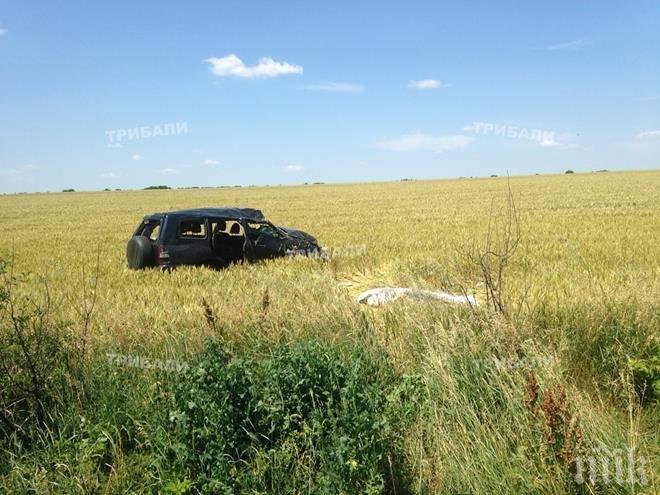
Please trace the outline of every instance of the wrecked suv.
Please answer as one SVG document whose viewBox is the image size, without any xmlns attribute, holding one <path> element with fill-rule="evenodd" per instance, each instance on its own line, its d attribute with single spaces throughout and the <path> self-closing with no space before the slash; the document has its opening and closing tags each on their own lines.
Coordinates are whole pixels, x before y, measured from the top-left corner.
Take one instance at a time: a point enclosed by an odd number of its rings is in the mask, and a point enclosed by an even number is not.
<svg viewBox="0 0 660 495">
<path fill-rule="evenodd" d="M 302 231 L 283 227 L 278 227 L 267 221 L 260 210 L 248 208 L 200 208 L 147 215 L 142 220 L 128 242 L 126 253 L 129 268 L 134 269 L 157 267 L 165 269 L 181 265 L 202 265 L 223 268 L 232 263 L 244 261 L 254 261 L 285 256 L 291 253 L 315 255 L 321 251 L 314 237 Z"/>
</svg>

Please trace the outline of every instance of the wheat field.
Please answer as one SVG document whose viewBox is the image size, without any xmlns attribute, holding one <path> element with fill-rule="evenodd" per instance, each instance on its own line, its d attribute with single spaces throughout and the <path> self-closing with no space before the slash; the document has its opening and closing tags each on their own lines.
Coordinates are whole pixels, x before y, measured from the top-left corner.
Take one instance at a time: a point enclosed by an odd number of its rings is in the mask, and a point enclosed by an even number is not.
<svg viewBox="0 0 660 495">
<path fill-rule="evenodd" d="M 399 371 L 422 375 L 427 396 L 414 426 L 405 434 L 405 458 L 411 474 L 412 493 L 578 493 L 654 493 L 658 488 L 658 402 L 639 405 L 632 397 L 631 358 L 657 371 L 660 303 L 660 171 L 348 184 L 2 195 L 0 199 L 0 256 L 21 279 L 14 290 L 39 299 L 47 286 L 52 308 L 51 318 L 65 323 L 71 333 L 81 332 L 81 312 L 93 308 L 86 335 L 93 356 L 111 352 L 183 361 L 191 359 L 211 334 L 238 345 L 265 353 L 270 345 L 311 338 L 332 342 L 374 340 L 390 355 Z M 205 268 L 180 268 L 169 272 L 127 270 L 125 258 L 125 243 L 144 214 L 204 206 L 242 206 L 260 208 L 272 223 L 303 229 L 339 254 L 328 260 L 295 257 L 230 267 L 222 272 Z M 588 444 L 634 449 L 645 458 L 645 483 L 568 486 L 557 466 L 547 460 L 541 433 L 527 420 L 524 398 L 530 367 L 544 388 L 561 382 Z M 155 490 L 135 474 L 137 458 L 117 445 L 111 476 L 85 467 L 85 451 L 72 456 L 54 450 L 45 455 L 60 467 L 39 472 L 37 454 L 13 462 L 0 481 L 8 489 L 110 493 Z M 510 310 L 506 317 L 488 311 L 480 269 L 466 256 L 471 247 L 484 242 L 490 223 L 499 219 L 510 187 L 520 219 L 520 245 L 506 268 L 505 287 Z M 354 299 L 364 289 L 386 286 L 474 293 L 480 307 L 476 311 L 430 302 L 399 301 L 376 309 L 357 304 Z M 146 371 L 134 374 L 147 390 L 155 379 Z M 211 327 L 205 319 L 205 305 L 212 309 L 216 324 Z M 366 250 L 350 256 L 350 246 L 364 246 Z M 496 412 L 489 400 L 505 402 Z"/>
</svg>

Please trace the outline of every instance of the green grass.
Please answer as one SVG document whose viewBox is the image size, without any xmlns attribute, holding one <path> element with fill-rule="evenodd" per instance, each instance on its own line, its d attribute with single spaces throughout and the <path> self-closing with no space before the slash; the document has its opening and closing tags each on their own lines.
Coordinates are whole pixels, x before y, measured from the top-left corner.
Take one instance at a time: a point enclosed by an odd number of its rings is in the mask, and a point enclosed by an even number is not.
<svg viewBox="0 0 660 495">
<path fill-rule="evenodd" d="M 254 363 L 267 362 L 275 348 L 299 342 L 320 342 L 334 350 L 352 346 L 386 352 L 396 374 L 420 376 L 423 395 L 413 423 L 400 432 L 394 462 L 408 473 L 406 489 L 413 493 L 654 493 L 658 486 L 658 404 L 649 391 L 657 377 L 660 280 L 660 172 L 517 177 L 509 181 L 522 219 L 522 245 L 508 266 L 505 282 L 513 310 L 507 319 L 485 310 L 483 280 L 465 255 L 466 246 L 485 237 L 491 211 L 498 212 L 506 197 L 507 181 L 501 178 L 366 184 L 22 195 L 0 196 L 0 259 L 11 260 L 14 272 L 27 274 L 14 290 L 14 297 L 42 298 L 44 276 L 51 299 L 50 319 L 65 329 L 65 352 L 78 367 L 71 368 L 72 389 L 86 391 L 81 396 L 52 389 L 55 401 L 47 428 L 41 429 L 30 446 L 18 446 L 3 435 L 0 492 L 110 493 L 199 490 L 192 472 L 170 465 L 166 454 L 178 441 L 166 427 L 180 374 L 114 365 L 105 357 L 108 352 L 195 364 L 206 338 L 212 336 L 230 346 L 238 357 Z M 150 212 L 211 205 L 235 205 L 261 208 L 272 222 L 310 231 L 326 246 L 367 245 L 367 255 L 325 261 L 298 258 L 231 267 L 220 272 L 202 268 L 185 268 L 166 273 L 125 269 L 124 244 L 142 215 Z M 597 445 L 634 450 L 646 460 L 647 484 L 615 483 L 577 486 L 561 450 L 565 447 L 575 456 L 588 456 Z M 386 285 L 474 292 L 482 307 L 477 312 L 440 304 L 401 301 L 381 308 L 358 306 L 353 299 L 363 289 Z M 527 404 L 530 371 L 538 380 L 541 398 L 561 384 L 566 394 L 564 413 L 553 415 L 552 400 L 534 417 Z M 88 333 L 86 358 L 80 364 L 81 309 L 90 304 L 97 257 L 99 262 L 97 297 Z M 291 480 L 307 471 L 310 482 L 317 474 L 303 455 Z M 216 321 L 211 325 L 205 317 L 202 300 L 207 301 Z M 561 445 L 548 441 L 549 430 L 568 439 Z M 20 368 L 19 352 L 1 356 Z M 13 339 L 6 317 L 2 319 L 4 339 Z M 640 385 L 646 384 L 644 404 L 639 403 Z M 294 493 L 294 489 L 281 484 L 280 493 Z"/>
</svg>

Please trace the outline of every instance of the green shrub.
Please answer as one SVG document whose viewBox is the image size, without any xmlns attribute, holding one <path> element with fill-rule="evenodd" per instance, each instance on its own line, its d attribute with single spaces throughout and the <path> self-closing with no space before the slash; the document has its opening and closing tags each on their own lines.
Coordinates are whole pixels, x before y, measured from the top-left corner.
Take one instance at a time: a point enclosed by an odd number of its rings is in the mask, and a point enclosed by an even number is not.
<svg viewBox="0 0 660 495">
<path fill-rule="evenodd" d="M 635 391 L 642 403 L 648 403 L 657 401 L 660 396 L 660 357 L 656 356 L 646 359 L 629 359 L 628 364 L 632 375 Z"/>
<path fill-rule="evenodd" d="M 49 428 L 55 427 L 59 416 L 68 407 L 76 393 L 70 381 L 74 348 L 72 340 L 64 325 L 50 320 L 50 300 L 47 287 L 37 296 L 26 295 L 18 290 L 25 276 L 6 272 L 5 264 L 0 262 L 0 447 L 15 442 L 24 446 L 29 445 Z M 5 468 L 4 463 L 0 463 L 0 472 Z"/>
<path fill-rule="evenodd" d="M 210 342 L 198 363 L 190 368 L 175 389 L 175 408 L 170 412 L 173 434 L 177 442 L 172 455 L 179 459 L 183 477 L 192 480 L 199 491 L 206 493 L 271 493 L 275 490 L 288 493 L 380 493 L 405 483 L 401 449 L 402 433 L 416 415 L 417 382 L 415 378 L 399 376 L 385 356 L 372 354 L 362 349 L 334 347 L 317 343 L 303 343 L 279 347 L 265 360 L 233 357 L 217 343 Z"/>
</svg>

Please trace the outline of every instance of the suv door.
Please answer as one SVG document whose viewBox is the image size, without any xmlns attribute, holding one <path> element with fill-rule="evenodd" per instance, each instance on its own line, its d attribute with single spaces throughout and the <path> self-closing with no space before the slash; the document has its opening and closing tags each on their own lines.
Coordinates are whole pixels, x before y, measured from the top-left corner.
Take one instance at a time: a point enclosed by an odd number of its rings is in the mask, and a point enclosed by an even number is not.
<svg viewBox="0 0 660 495">
<path fill-rule="evenodd" d="M 263 259 L 267 259 L 286 255 L 286 251 L 287 245 L 283 233 L 279 231 L 276 227 L 268 222 L 258 222 L 246 221 L 242 223 L 244 229 L 246 238 L 245 249 L 246 258 L 250 261 L 255 261 Z"/>
<path fill-rule="evenodd" d="M 187 218 L 183 217 L 177 220 L 176 235 L 172 241 L 167 247 L 170 255 L 170 260 L 173 265 L 206 265 L 213 264 L 213 255 L 211 247 L 211 238 L 209 230 L 209 221 L 205 218 Z"/>
</svg>

